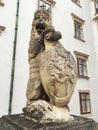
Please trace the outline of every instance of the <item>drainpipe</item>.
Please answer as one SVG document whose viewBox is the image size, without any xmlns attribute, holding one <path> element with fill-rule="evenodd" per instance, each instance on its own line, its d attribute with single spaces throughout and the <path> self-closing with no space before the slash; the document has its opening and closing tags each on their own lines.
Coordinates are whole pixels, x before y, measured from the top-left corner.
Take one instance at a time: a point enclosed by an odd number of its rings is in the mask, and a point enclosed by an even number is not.
<svg viewBox="0 0 98 130">
<path fill-rule="evenodd" d="M 14 41 L 13 47 L 13 51 L 12 64 L 11 76 L 10 87 L 9 100 L 8 113 L 10 115 L 12 111 L 12 106 L 13 92 L 14 79 L 15 65 L 16 51 L 17 40 L 18 28 L 19 14 L 19 8 L 20 0 L 17 0 L 17 6 L 16 11 L 16 15 L 15 28 Z"/>
</svg>

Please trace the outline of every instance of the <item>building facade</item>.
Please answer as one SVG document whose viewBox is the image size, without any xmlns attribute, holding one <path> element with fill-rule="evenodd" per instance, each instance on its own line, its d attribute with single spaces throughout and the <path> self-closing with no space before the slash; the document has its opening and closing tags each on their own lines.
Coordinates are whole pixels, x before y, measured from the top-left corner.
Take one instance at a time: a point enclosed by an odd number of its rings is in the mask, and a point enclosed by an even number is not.
<svg viewBox="0 0 98 130">
<path fill-rule="evenodd" d="M 97 72 L 98 64 L 98 0 L 65 0 L 67 1 L 59 0 L 30 0 L 29 2 L 22 0 L 16 0 L 12 1 L 4 0 L 0 0 L 0 73 L 0 90 L 1 88 L 0 95 L 0 116 L 7 114 L 13 114 L 22 112 L 22 108 L 26 105 L 26 90 L 29 73 L 28 58 L 28 50 L 30 37 L 31 33 L 31 29 L 33 18 L 34 13 L 37 9 L 41 8 L 45 8 L 49 11 L 50 15 L 51 22 L 55 29 L 62 33 L 62 38 L 60 41 L 65 48 L 72 53 L 75 58 L 77 63 L 78 75 L 78 79 L 75 90 L 69 105 L 71 113 L 75 115 L 83 116 L 95 119 L 98 122 L 97 100 L 98 102 L 98 76 Z"/>
</svg>

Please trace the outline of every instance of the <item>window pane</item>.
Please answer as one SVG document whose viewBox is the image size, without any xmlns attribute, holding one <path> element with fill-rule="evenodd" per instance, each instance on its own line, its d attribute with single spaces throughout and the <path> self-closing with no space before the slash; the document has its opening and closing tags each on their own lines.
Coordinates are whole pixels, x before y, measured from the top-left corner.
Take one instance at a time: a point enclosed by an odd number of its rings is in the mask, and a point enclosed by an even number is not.
<svg viewBox="0 0 98 130">
<path fill-rule="evenodd" d="M 79 22 L 75 20 L 74 23 L 75 21 L 75 36 L 80 39 L 83 39 L 83 36 L 82 31 L 83 33 L 82 28 L 82 23 Z"/>
<path fill-rule="evenodd" d="M 82 113 L 86 113 L 87 111 L 86 105 L 84 100 L 83 102 L 82 100 L 82 105 L 81 103 L 82 107 Z"/>
<path fill-rule="evenodd" d="M 79 75 L 84 76 L 84 70 L 83 66 L 79 65 Z"/>
<path fill-rule="evenodd" d="M 98 13 L 98 0 L 95 0 L 95 5 L 96 13 Z"/>
<path fill-rule="evenodd" d="M 98 0 L 96 0 L 96 8 L 98 8 Z"/>
<path fill-rule="evenodd" d="M 90 99 L 89 93 L 82 93 L 84 92 L 78 94 L 80 94 L 80 101 L 81 113 L 83 114 L 90 113 L 91 112 Z"/>
<path fill-rule="evenodd" d="M 86 103 L 87 107 L 87 112 L 90 112 L 90 101 L 88 99 Z"/>
<path fill-rule="evenodd" d="M 40 0 L 39 4 L 39 8 L 46 8 L 46 6 L 44 2 Z"/>
<path fill-rule="evenodd" d="M 79 94 L 81 95 L 81 99 L 85 99 L 85 93 L 81 93 L 83 94 Z"/>
<path fill-rule="evenodd" d="M 90 97 L 89 94 L 84 94 L 86 95 L 86 99 L 88 99 L 89 101 Z"/>
<path fill-rule="evenodd" d="M 46 4 L 46 10 L 49 12 L 51 12 L 51 6 L 48 4 Z"/>
<path fill-rule="evenodd" d="M 51 12 L 51 5 L 50 5 L 47 3 L 41 0 L 40 0 L 39 4 L 39 8 L 43 8 L 50 12 Z"/>
<path fill-rule="evenodd" d="M 79 64 L 84 65 L 86 65 L 86 60 L 82 59 L 78 59 Z"/>
<path fill-rule="evenodd" d="M 87 76 L 87 69 L 86 64 L 86 60 L 82 59 L 77 58 L 79 59 L 77 59 L 78 67 L 78 72 L 80 76 Z"/>
</svg>

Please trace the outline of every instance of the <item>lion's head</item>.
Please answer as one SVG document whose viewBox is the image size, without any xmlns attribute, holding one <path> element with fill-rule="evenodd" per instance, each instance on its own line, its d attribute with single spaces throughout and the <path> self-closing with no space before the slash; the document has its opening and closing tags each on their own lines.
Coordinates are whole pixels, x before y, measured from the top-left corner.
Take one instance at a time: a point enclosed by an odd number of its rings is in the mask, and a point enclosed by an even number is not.
<svg viewBox="0 0 98 130">
<path fill-rule="evenodd" d="M 44 9 L 41 9 L 37 10 L 34 14 L 34 19 L 32 25 L 32 30 L 34 35 L 35 32 L 35 35 L 40 35 L 49 25 L 50 27 L 50 22 L 49 15 L 48 11 L 47 11 Z"/>
<path fill-rule="evenodd" d="M 36 56 L 39 52 L 41 50 L 44 48 L 44 44 L 41 43 L 42 40 L 40 38 L 43 31 L 47 29 L 46 28 L 50 26 L 50 22 L 49 15 L 48 11 L 44 9 L 41 9 L 37 10 L 34 14 L 33 22 L 32 25 L 31 36 L 29 44 L 29 51 L 28 51 L 30 55 L 29 54 L 29 59 Z"/>
</svg>

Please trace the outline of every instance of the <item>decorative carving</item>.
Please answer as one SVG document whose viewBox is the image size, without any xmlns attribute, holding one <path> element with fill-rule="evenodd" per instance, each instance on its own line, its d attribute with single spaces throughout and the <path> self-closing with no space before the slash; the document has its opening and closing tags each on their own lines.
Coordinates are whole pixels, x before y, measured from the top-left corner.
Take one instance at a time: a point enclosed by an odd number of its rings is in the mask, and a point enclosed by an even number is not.
<svg viewBox="0 0 98 130">
<path fill-rule="evenodd" d="M 31 36 L 29 47 L 29 56 L 30 72 L 27 90 L 27 104 L 25 108 L 23 110 L 25 114 L 32 118 L 48 119 L 57 120 L 57 119 L 64 120 L 68 120 L 73 119 L 70 115 L 68 104 L 70 100 L 73 93 L 77 78 L 77 73 L 75 60 L 74 59 L 70 52 L 66 51 L 59 41 L 62 37 L 60 32 L 56 31 L 55 30 L 50 24 L 49 20 L 49 16 L 45 10 L 41 9 L 35 13 L 32 27 Z"/>
</svg>

